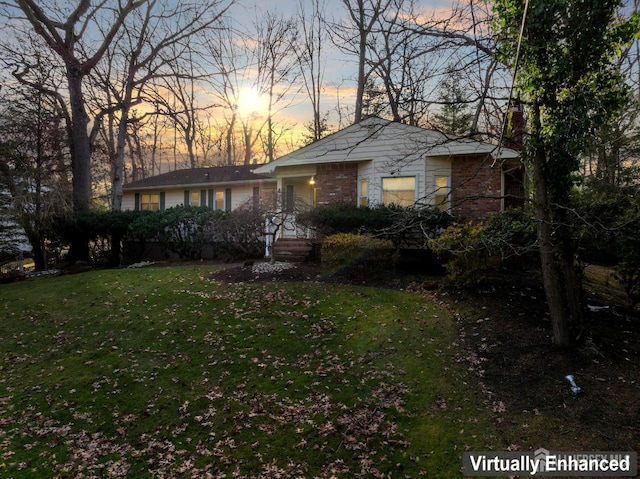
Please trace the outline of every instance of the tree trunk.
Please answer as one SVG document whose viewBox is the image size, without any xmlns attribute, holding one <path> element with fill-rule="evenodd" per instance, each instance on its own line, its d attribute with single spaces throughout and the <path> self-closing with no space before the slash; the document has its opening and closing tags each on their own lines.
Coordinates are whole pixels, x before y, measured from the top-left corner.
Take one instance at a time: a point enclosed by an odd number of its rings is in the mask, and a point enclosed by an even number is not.
<svg viewBox="0 0 640 479">
<path fill-rule="evenodd" d="M 129 109 L 127 99 L 124 100 L 121 112 L 120 122 L 118 126 L 118 131 L 116 149 L 114 169 L 112 184 L 113 193 L 112 198 L 112 211 L 121 211 L 122 205 L 123 191 L 124 157 L 129 113 Z"/>
<path fill-rule="evenodd" d="M 226 165 L 233 165 L 235 162 L 235 156 L 233 140 L 233 135 L 235 126 L 236 116 L 235 112 L 232 112 L 228 127 L 226 134 L 227 161 Z"/>
<path fill-rule="evenodd" d="M 110 266 L 116 267 L 120 266 L 121 262 L 122 246 L 122 235 L 119 230 L 112 233 L 110 240 L 111 240 L 110 256 L 109 261 Z"/>
<path fill-rule="evenodd" d="M 82 89 L 82 83 L 84 74 L 80 69 L 73 66 L 67 66 L 67 78 L 69 89 L 69 100 L 71 108 L 72 123 L 71 138 L 71 148 L 73 177 L 72 181 L 73 187 L 73 206 L 75 215 L 89 210 L 91 198 L 91 147 L 88 129 L 89 119 L 85 109 L 85 102 Z M 88 241 L 88 237 L 82 234 L 73 238 L 70 245 L 69 258 L 72 262 L 90 260 Z"/>
<path fill-rule="evenodd" d="M 560 221 L 555 215 L 563 215 L 558 211 L 553 211 L 548 197 L 547 182 L 545 174 L 545 155 L 544 151 L 538 151 L 535 156 L 533 165 L 535 182 L 534 191 L 534 206 L 538 227 L 538 237 L 544 288 L 551 319 L 553 331 L 553 342 L 558 346 L 564 347 L 572 345 L 576 341 L 582 322 L 582 311 L 580 297 L 580 284 L 573 265 L 573 252 L 568 234 L 565 230 L 564 222 Z"/>
<path fill-rule="evenodd" d="M 358 67 L 357 90 L 355 104 L 354 123 L 358 123 L 362 120 L 363 110 L 363 101 L 366 78 L 365 72 L 366 56 L 366 37 L 364 32 L 361 32 L 360 42 L 359 46 L 360 50 L 359 52 Z"/>
<path fill-rule="evenodd" d="M 49 268 L 47 266 L 46 253 L 44 243 L 44 239 L 41 237 L 40 233 L 43 227 L 37 223 L 40 221 L 36 218 L 36 223 L 33 227 L 30 225 L 23 225 L 23 229 L 32 249 L 35 271 L 45 271 Z"/>
</svg>

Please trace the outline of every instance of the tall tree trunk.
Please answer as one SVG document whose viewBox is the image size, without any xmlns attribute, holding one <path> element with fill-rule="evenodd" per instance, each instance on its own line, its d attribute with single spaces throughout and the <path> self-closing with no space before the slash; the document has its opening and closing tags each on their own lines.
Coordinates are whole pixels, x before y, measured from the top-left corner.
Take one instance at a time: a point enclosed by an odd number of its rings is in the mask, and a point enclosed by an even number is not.
<svg viewBox="0 0 640 479">
<path fill-rule="evenodd" d="M 126 142 L 129 113 L 128 101 L 125 98 L 121 112 L 121 116 L 118 128 L 114 170 L 112 182 L 113 195 L 112 196 L 112 211 L 121 211 L 122 205 L 123 191 L 124 157 Z"/>
<path fill-rule="evenodd" d="M 236 113 L 232 112 L 228 127 L 226 134 L 227 161 L 226 165 L 233 165 L 235 162 L 235 154 L 234 150 L 233 137 L 236 119 Z"/>
<path fill-rule="evenodd" d="M 359 123 L 363 118 L 363 102 L 366 79 L 365 69 L 366 61 L 366 38 L 365 34 L 361 32 L 359 47 L 360 49 L 359 53 L 358 66 L 357 88 L 355 104 L 354 123 Z"/>
<path fill-rule="evenodd" d="M 248 124 L 243 125 L 244 143 L 244 160 L 242 164 L 247 165 L 251 164 L 252 144 L 252 127 Z"/>
<path fill-rule="evenodd" d="M 582 311 L 580 297 L 580 284 L 573 263 L 573 257 L 570 239 L 563 223 L 557 216 L 563 214 L 559 211 L 555 211 L 549 200 L 545 170 L 546 157 L 544 151 L 539 150 L 534 157 L 533 172 L 536 179 L 534 187 L 534 206 L 536 218 L 538 225 L 538 237 L 544 288 L 552 324 L 554 345 L 565 347 L 572 345 L 575 341 L 582 324 Z"/>
<path fill-rule="evenodd" d="M 72 66 L 67 66 L 67 78 L 69 90 L 69 100 L 71 108 L 72 125 L 71 134 L 71 148 L 73 177 L 72 181 L 73 187 L 73 208 L 76 215 L 89 210 L 91 198 L 91 147 L 88 129 L 89 119 L 85 109 L 85 102 L 83 94 L 82 85 L 84 74 L 79 68 Z M 88 241 L 88 237 L 82 233 L 72 238 L 69 254 L 69 259 L 73 262 L 90 260 Z"/>
</svg>

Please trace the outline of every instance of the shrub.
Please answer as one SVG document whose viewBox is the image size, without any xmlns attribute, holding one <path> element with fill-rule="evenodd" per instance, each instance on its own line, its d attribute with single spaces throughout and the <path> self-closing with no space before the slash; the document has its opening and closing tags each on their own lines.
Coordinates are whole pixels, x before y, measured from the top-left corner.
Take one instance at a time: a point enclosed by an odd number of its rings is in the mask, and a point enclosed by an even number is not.
<svg viewBox="0 0 640 479">
<path fill-rule="evenodd" d="M 182 259 L 197 260 L 203 258 L 231 261 L 243 258 L 263 256 L 265 244 L 261 231 L 263 222 L 260 211 L 249 206 L 242 207 L 230 212 L 210 209 L 205 207 L 177 206 L 166 210 L 141 215 L 130 225 L 129 234 L 130 244 L 127 250 L 130 257 L 137 263 L 148 257 L 153 243 L 159 245 L 164 255 L 168 257 L 173 254 Z"/>
<path fill-rule="evenodd" d="M 361 234 L 365 232 L 374 232 L 391 226 L 393 221 L 388 208 L 384 207 L 359 207 L 350 203 L 337 203 L 315 208 L 299 214 L 297 218 L 297 222 L 307 227 L 314 228 L 321 234 L 326 236 L 341 233 Z"/>
<path fill-rule="evenodd" d="M 362 234 L 390 240 L 398 248 L 425 248 L 429 238 L 433 238 L 452 222 L 452 216 L 433 207 L 416 208 L 393 205 L 389 206 L 361 207 L 351 204 L 334 204 L 313 209 L 298 216 L 298 223 L 315 230 L 324 236 L 340 233 Z"/>
<path fill-rule="evenodd" d="M 538 261 L 537 236 L 536 222 L 529 211 L 521 209 L 510 209 L 491 216 L 484 226 L 481 237 L 483 247 L 487 249 L 488 255 L 492 258 L 497 258 L 502 263 L 520 268 L 523 264 L 530 264 Z"/>
<path fill-rule="evenodd" d="M 181 205 L 159 212 L 161 219 L 161 228 L 159 235 L 163 248 L 168 252 L 176 254 L 181 259 L 197 260 L 202 259 L 204 246 L 208 241 L 207 229 L 215 221 L 225 217 L 228 213 L 224 211 L 214 211 L 206 207 L 194 207 Z"/>
<path fill-rule="evenodd" d="M 144 211 L 140 211 L 135 219 L 130 223 L 123 249 L 123 255 L 130 261 L 134 263 L 138 263 L 149 258 L 153 244 L 160 240 L 162 217 L 159 212 Z"/>
<path fill-rule="evenodd" d="M 628 298 L 628 305 L 630 309 L 634 309 L 639 302 L 640 304 L 640 258 L 638 254 L 630 254 L 627 258 L 619 262 L 615 267 L 615 278 L 620 282 Z"/>
<path fill-rule="evenodd" d="M 335 275 L 354 280 L 369 278 L 380 279 L 393 270 L 397 261 L 396 249 L 391 241 L 346 233 L 340 233 L 326 237 L 322 245 L 321 258 L 323 271 L 328 274 Z"/>
<path fill-rule="evenodd" d="M 640 301 L 640 238 L 638 234 L 640 227 L 640 198 L 637 185 L 611 185 L 595 180 L 587 182 L 581 189 L 576 189 L 572 197 L 573 231 L 579 246 L 579 256 L 582 261 L 594 262 L 612 265 L 616 275 L 629 299 L 629 306 L 633 309 Z"/>
<path fill-rule="evenodd" d="M 263 257 L 265 252 L 265 239 L 262 233 L 264 222 L 263 216 L 258 208 L 254 208 L 250 203 L 218 217 L 211 217 L 205 227 L 205 235 L 207 242 L 213 247 L 212 256 L 228 262 L 241 259 Z"/>
<path fill-rule="evenodd" d="M 447 277 L 451 282 L 460 287 L 474 287 L 481 283 L 489 269 L 489 258 L 488 251 L 483 244 L 483 224 L 465 223 L 456 223 L 446 228 L 442 234 L 429 242 L 431 248 L 444 262 L 444 266 L 447 272 Z"/>
<path fill-rule="evenodd" d="M 105 210 L 90 210 L 74 215 L 62 214 L 55 217 L 52 224 L 49 248 L 54 249 L 65 250 L 76 235 L 88 238 L 90 242 L 90 254 L 92 262 L 97 265 L 103 266 L 107 265 L 118 266 L 120 259 L 120 244 L 129 231 L 130 225 L 136 221 L 143 212 L 128 211 L 116 212 Z"/>
<path fill-rule="evenodd" d="M 623 287 L 629 301 L 628 306 L 633 310 L 640 302 L 640 239 L 637 232 L 640 231 L 640 206 L 636 203 L 630 205 L 625 213 L 617 218 L 617 228 L 613 230 L 613 241 L 608 245 L 615 248 L 617 259 L 617 263 L 614 267 L 616 277 Z"/>
<path fill-rule="evenodd" d="M 474 287 L 483 281 L 493 264 L 515 267 L 521 270 L 523 266 L 537 265 L 537 237 L 535 219 L 525 210 L 515 209 L 493 214 L 485 224 L 469 222 L 465 223 L 454 223 L 443 231 L 440 235 L 429 242 L 430 247 L 443 261 L 449 280 L 460 287 Z"/>
</svg>

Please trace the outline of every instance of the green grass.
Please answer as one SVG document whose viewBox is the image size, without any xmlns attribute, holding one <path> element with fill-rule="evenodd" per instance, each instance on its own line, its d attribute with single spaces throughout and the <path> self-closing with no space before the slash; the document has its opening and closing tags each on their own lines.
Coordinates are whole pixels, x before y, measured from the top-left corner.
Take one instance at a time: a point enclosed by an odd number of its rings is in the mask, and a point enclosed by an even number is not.
<svg viewBox="0 0 640 479">
<path fill-rule="evenodd" d="M 460 477 L 462 451 L 488 449 L 496 442 L 491 420 L 465 367 L 457 361 L 456 328 L 449 314 L 419 296 L 393 291 L 313 283 L 216 284 L 208 279 L 211 268 L 197 266 L 100 271 L 0 285 L 0 477 L 22 478 L 85 477 L 298 477 Z"/>
</svg>

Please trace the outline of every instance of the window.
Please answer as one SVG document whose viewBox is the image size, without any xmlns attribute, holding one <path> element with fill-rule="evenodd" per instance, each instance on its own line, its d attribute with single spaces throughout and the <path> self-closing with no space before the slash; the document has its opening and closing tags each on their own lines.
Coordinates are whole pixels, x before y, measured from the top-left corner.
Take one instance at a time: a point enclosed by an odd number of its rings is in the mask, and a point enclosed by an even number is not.
<svg viewBox="0 0 640 479">
<path fill-rule="evenodd" d="M 364 207 L 368 206 L 369 201 L 368 196 L 368 180 L 361 180 L 360 182 L 359 201 L 359 205 L 360 207 Z"/>
<path fill-rule="evenodd" d="M 415 188 L 416 178 L 412 176 L 413 177 L 404 177 L 382 178 L 382 201 L 384 205 L 388 205 L 393 204 L 401 206 L 412 206 L 415 202 Z"/>
<path fill-rule="evenodd" d="M 158 211 L 160 208 L 160 194 L 140 194 L 140 209 L 147 211 Z"/>
<path fill-rule="evenodd" d="M 439 210 L 444 211 L 448 211 L 449 207 L 450 182 L 450 178 L 447 176 L 436 176 L 435 179 L 435 194 L 434 192 L 435 205 Z"/>
<path fill-rule="evenodd" d="M 192 206 L 196 207 L 201 205 L 201 195 L 200 191 L 196 191 L 184 190 L 184 206 Z"/>
<path fill-rule="evenodd" d="M 215 192 L 215 210 L 223 210 L 224 208 L 224 191 L 220 190 L 216 191 Z"/>
</svg>

